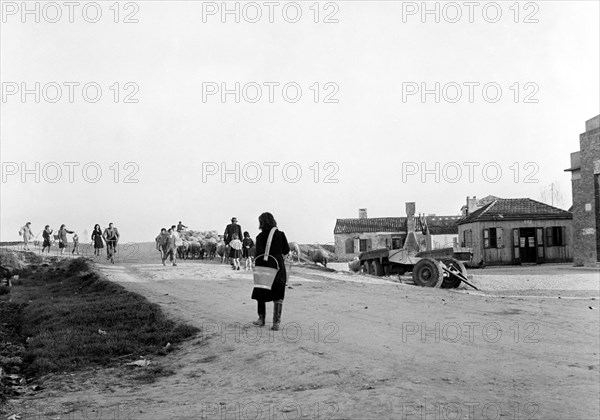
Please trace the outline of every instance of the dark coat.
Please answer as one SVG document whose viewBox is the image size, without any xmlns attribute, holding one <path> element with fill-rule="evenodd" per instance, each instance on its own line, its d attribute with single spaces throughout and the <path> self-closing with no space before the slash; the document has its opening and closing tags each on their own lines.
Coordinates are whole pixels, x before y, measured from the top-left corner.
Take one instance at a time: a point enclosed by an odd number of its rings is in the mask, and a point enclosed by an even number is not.
<svg viewBox="0 0 600 420">
<path fill-rule="evenodd" d="M 98 249 L 104 247 L 103 243 L 102 232 L 95 230 L 94 230 L 92 234 L 91 238 L 94 243 L 94 248 Z"/>
<path fill-rule="evenodd" d="M 43 232 L 42 237 L 43 235 L 43 247 L 50 247 L 51 245 L 50 238 L 51 240 L 50 234 L 51 236 L 52 231 L 48 232 L 48 231 L 44 229 Z"/>
<path fill-rule="evenodd" d="M 284 299 L 287 276 L 284 258 L 290 251 L 288 242 L 284 232 L 277 230 L 274 234 L 269 254 L 274 257 L 279 265 L 279 270 L 272 285 L 271 290 L 260 288 L 254 288 L 252 294 L 252 299 L 268 302 L 269 301 L 283 300 Z M 261 232 L 256 238 L 256 256 L 264 254 L 269 232 Z M 277 265 L 271 257 L 265 262 L 262 256 L 255 259 L 255 266 L 265 266 L 277 268 Z"/>
<path fill-rule="evenodd" d="M 224 233 L 224 237 L 223 239 L 226 245 L 233 239 L 233 235 L 236 234 L 238 235 L 238 239 L 241 240 L 243 239 L 242 230 L 241 225 L 232 223 L 228 225 L 227 226 Z"/>
</svg>

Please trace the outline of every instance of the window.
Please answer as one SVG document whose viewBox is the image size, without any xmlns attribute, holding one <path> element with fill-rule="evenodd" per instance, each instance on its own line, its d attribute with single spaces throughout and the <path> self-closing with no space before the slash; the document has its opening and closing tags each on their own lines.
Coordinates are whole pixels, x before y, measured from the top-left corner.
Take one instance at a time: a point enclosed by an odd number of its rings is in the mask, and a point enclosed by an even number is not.
<svg viewBox="0 0 600 420">
<path fill-rule="evenodd" d="M 402 238 L 398 238 L 394 237 L 392 239 L 392 249 L 401 249 L 402 247 Z"/>
<path fill-rule="evenodd" d="M 561 246 L 566 246 L 566 227 L 562 226 L 555 226 L 551 227 L 546 227 L 546 247 Z"/>
<path fill-rule="evenodd" d="M 351 254 L 355 252 L 354 249 L 354 239 L 352 238 L 348 238 L 345 243 L 345 250 L 346 254 Z"/>
<path fill-rule="evenodd" d="M 367 251 L 367 239 L 360 239 L 359 244 L 359 252 L 363 252 Z"/>
<path fill-rule="evenodd" d="M 503 248 L 503 228 L 490 228 L 488 229 L 484 229 L 483 232 L 484 248 Z"/>
</svg>

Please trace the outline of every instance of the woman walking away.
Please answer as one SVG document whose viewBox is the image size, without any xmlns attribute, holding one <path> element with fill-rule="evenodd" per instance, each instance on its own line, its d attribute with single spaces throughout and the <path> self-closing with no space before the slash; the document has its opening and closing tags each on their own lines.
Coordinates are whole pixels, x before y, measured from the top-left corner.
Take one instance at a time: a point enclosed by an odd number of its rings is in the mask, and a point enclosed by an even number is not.
<svg viewBox="0 0 600 420">
<path fill-rule="evenodd" d="M 229 243 L 230 249 L 230 254 L 229 256 L 232 260 L 233 270 L 240 270 L 240 260 L 242 247 L 242 243 L 239 239 L 237 234 L 233 234 L 231 242 Z"/>
<path fill-rule="evenodd" d="M 242 242 L 243 246 L 243 257 L 245 260 L 245 270 L 250 270 L 252 267 L 252 262 L 254 255 L 254 242 L 251 238 L 249 232 L 245 231 L 244 234 L 244 238 Z"/>
<path fill-rule="evenodd" d="M 64 249 L 68 247 L 68 239 L 67 234 L 72 234 L 75 232 L 67 230 L 65 224 L 62 224 L 58 232 L 59 240 L 59 247 L 61 256 L 64 252 Z"/>
<path fill-rule="evenodd" d="M 44 251 L 47 247 L 47 252 L 49 255 L 51 244 L 51 236 L 50 236 L 53 232 L 49 225 L 46 225 L 43 231 L 43 240 L 42 255 Z"/>
<path fill-rule="evenodd" d="M 273 324 L 271 330 L 275 331 L 279 330 L 283 302 L 287 278 L 284 258 L 290 251 L 289 245 L 284 232 L 277 230 L 277 224 L 272 214 L 265 212 L 259 216 L 259 228 L 261 232 L 256 239 L 256 254 L 255 265 L 275 268 L 279 268 L 270 290 L 264 288 L 254 287 L 251 298 L 257 300 L 259 319 L 252 324 L 261 326 L 265 326 L 266 310 L 266 306 L 265 302 L 274 301 L 273 320 Z M 262 254 L 265 254 L 268 240 L 272 230 L 273 230 L 272 238 L 268 255 L 273 256 L 265 258 Z"/>
<path fill-rule="evenodd" d="M 30 241 L 33 237 L 33 234 L 31 230 L 31 222 L 27 222 L 19 231 L 19 235 L 22 235 L 24 243 L 24 250 L 29 250 L 29 246 L 28 245 Z"/>
<path fill-rule="evenodd" d="M 92 233 L 91 238 L 93 242 L 94 250 L 94 255 L 96 256 L 100 256 L 100 250 L 104 247 L 102 234 L 102 230 L 99 224 L 96 224 Z"/>
</svg>

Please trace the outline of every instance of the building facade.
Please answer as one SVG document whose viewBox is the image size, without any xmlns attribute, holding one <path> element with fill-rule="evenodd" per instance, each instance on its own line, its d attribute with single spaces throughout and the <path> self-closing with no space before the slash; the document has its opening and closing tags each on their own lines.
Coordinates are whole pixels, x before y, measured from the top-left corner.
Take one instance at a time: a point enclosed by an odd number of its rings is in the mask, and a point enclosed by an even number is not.
<svg viewBox="0 0 600 420">
<path fill-rule="evenodd" d="M 572 206 L 574 243 L 573 250 L 573 260 L 575 265 L 582 265 L 595 266 L 600 264 L 600 115 L 586 121 L 586 131 L 580 135 L 580 150 L 571 154 L 571 167 L 565 170 L 571 172 L 573 207 Z"/>
<path fill-rule="evenodd" d="M 473 262 L 489 265 L 503 265 L 527 263 L 562 262 L 572 262 L 573 229 L 572 225 L 573 213 L 527 198 L 518 199 L 498 199 L 474 211 L 458 222 L 458 235 L 461 246 L 473 248 Z"/>
<path fill-rule="evenodd" d="M 381 248 L 400 249 L 404 246 L 407 234 L 407 217 L 386 217 L 368 218 L 366 209 L 359 209 L 359 218 L 337 219 L 334 230 L 335 252 L 338 258 L 350 260 L 357 256 L 362 252 Z M 417 218 L 416 238 L 421 249 L 433 249 L 451 247 L 458 244 L 458 229 L 456 222 L 460 220 L 461 216 L 443 216 L 430 215 Z M 411 205 L 410 211 L 414 211 L 414 203 L 406 203 Z"/>
</svg>

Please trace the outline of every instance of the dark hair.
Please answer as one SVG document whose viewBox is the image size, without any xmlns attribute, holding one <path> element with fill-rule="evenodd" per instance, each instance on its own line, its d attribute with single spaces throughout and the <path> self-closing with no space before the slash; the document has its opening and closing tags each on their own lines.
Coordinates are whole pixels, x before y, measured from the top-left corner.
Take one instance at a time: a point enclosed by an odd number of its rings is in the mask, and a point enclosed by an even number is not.
<svg viewBox="0 0 600 420">
<path fill-rule="evenodd" d="M 172 225 L 171 228 L 172 229 L 176 228 L 176 225 Z"/>
<path fill-rule="evenodd" d="M 60 229 L 64 228 L 65 226 L 65 224 L 62 224 L 60 227 Z"/>
<path fill-rule="evenodd" d="M 162 227 L 164 228 L 161 228 L 161 233 L 164 231 L 166 231 L 166 228 Z"/>
<path fill-rule="evenodd" d="M 94 231 L 99 230 L 101 230 L 101 226 L 99 224 L 95 224 L 94 229 Z"/>
<path fill-rule="evenodd" d="M 244 237 L 250 237 L 250 235 L 248 231 L 245 231 L 243 234 Z"/>
<path fill-rule="evenodd" d="M 277 224 L 272 214 L 268 212 L 265 212 L 260 215 L 258 219 L 259 221 L 259 229 L 263 231 L 270 231 L 273 227 L 277 227 Z"/>
<path fill-rule="evenodd" d="M 46 225 L 45 228 L 46 229 L 50 227 L 49 225 Z"/>
</svg>

